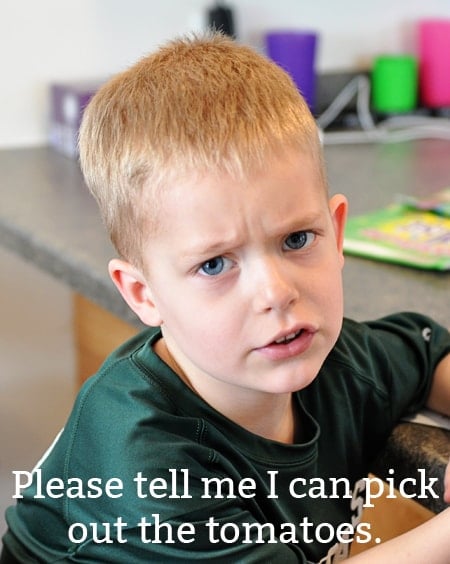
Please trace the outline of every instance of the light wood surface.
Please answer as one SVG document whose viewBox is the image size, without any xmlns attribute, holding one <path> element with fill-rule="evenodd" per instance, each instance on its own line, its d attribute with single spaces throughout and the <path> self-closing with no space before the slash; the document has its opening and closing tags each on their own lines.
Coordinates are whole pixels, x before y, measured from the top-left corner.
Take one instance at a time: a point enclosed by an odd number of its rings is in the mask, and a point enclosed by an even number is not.
<svg viewBox="0 0 450 564">
<path fill-rule="evenodd" d="M 385 489 L 385 495 L 375 500 L 373 508 L 364 508 L 361 522 L 371 523 L 370 529 L 372 540 L 366 544 L 361 544 L 353 543 L 351 551 L 351 555 L 355 555 L 368 549 L 376 545 L 375 539 L 379 539 L 384 542 L 412 529 L 433 517 L 433 513 L 418 503 L 411 499 L 401 497 L 399 492 L 395 490 L 396 499 L 386 498 L 388 487 L 386 484 Z"/>
<path fill-rule="evenodd" d="M 73 299 L 74 304 L 74 334 L 76 353 L 76 364 L 77 386 L 79 387 L 87 378 L 95 373 L 109 354 L 127 339 L 137 333 L 137 329 L 131 325 L 126 323 L 109 312 L 83 296 L 75 292 Z"/>
</svg>

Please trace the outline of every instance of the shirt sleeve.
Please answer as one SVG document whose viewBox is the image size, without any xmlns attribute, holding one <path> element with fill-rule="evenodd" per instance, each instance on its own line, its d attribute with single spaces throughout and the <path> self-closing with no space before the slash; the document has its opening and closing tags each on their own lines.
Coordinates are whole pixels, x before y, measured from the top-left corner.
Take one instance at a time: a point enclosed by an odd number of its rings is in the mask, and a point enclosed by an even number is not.
<svg viewBox="0 0 450 564">
<path fill-rule="evenodd" d="M 391 418 L 395 421 L 406 415 L 416 412 L 424 406 L 429 394 L 436 366 L 445 355 L 450 353 L 450 335 L 448 330 L 427 317 L 417 313 L 399 313 L 375 321 L 367 322 L 368 327 L 372 330 L 374 338 L 384 355 L 384 361 L 381 365 L 386 373 L 384 376 L 390 398 L 391 410 Z"/>
</svg>

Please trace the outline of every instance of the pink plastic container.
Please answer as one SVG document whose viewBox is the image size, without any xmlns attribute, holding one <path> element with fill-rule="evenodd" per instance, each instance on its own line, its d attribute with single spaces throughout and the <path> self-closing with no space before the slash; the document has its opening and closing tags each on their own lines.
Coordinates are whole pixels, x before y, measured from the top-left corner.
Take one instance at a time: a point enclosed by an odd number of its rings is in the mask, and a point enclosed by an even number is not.
<svg viewBox="0 0 450 564">
<path fill-rule="evenodd" d="M 418 45 L 419 67 L 419 88 L 421 101 L 424 106 L 432 108 L 450 107 L 450 19 L 432 19 L 420 21 L 418 25 Z"/>
</svg>

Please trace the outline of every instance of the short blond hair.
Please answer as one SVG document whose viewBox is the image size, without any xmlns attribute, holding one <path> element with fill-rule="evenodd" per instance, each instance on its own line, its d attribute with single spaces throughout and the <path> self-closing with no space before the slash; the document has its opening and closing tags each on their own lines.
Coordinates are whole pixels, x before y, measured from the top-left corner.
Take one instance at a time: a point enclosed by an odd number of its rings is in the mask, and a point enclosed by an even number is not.
<svg viewBox="0 0 450 564">
<path fill-rule="evenodd" d="M 154 53 L 147 56 L 102 86 L 85 109 L 79 137 L 80 161 L 87 185 L 98 202 L 103 219 L 115 247 L 121 257 L 140 267 L 143 245 L 152 230 L 158 227 L 158 190 L 188 174 L 211 172 L 224 173 L 240 178 L 263 166 L 271 154 L 290 148 L 305 150 L 316 158 L 320 177 L 324 179 L 321 149 L 315 122 L 304 100 L 288 75 L 279 67 L 255 51 L 219 33 L 208 33 L 201 36 L 189 36 L 171 41 Z"/>
</svg>

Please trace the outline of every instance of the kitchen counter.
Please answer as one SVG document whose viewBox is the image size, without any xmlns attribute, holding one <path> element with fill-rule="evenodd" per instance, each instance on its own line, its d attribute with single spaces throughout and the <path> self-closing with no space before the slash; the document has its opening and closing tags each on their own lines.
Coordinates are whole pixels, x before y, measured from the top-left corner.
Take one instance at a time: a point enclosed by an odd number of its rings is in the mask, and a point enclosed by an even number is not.
<svg viewBox="0 0 450 564">
<path fill-rule="evenodd" d="M 115 253 L 102 226 L 95 203 L 84 184 L 78 164 L 46 147 L 0 151 L 1 194 L 0 199 L 0 244 L 62 280 L 75 290 L 123 319 L 139 327 L 139 323 L 119 296 L 107 274 L 107 262 Z M 387 145 L 362 145 L 328 146 L 325 151 L 331 193 L 342 192 L 350 199 L 350 215 L 378 208 L 392 202 L 397 193 L 423 195 L 450 185 L 450 141 L 416 141 L 418 142 Z M 428 314 L 444 324 L 449 325 L 450 287 L 449 273 L 433 273 L 347 256 L 344 272 L 345 314 L 358 320 L 376 317 L 399 310 L 413 310 Z"/>
<path fill-rule="evenodd" d="M 85 187 L 78 164 L 46 147 L 0 150 L 0 244 L 61 280 L 73 289 L 123 320 L 140 328 L 140 323 L 125 305 L 108 276 L 107 263 L 115 254 L 102 226 L 95 203 Z M 362 213 L 391 203 L 398 192 L 422 196 L 450 185 L 450 141 L 422 140 L 392 144 L 370 144 L 325 146 L 325 153 L 331 193 L 342 192 L 350 199 L 350 214 Z M 372 318 L 399 310 L 413 310 L 427 314 L 446 325 L 450 325 L 450 274 L 423 271 L 347 256 L 344 275 L 345 315 L 359 320 Z M 383 466 L 402 468 L 411 475 L 411 468 L 429 467 L 441 480 L 450 452 L 450 432 L 403 423 L 395 431 L 388 446 L 389 455 Z M 433 500 L 422 500 L 436 511 L 444 507 Z"/>
</svg>

